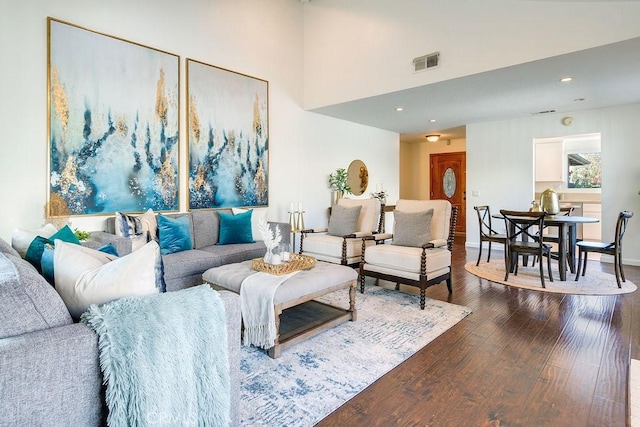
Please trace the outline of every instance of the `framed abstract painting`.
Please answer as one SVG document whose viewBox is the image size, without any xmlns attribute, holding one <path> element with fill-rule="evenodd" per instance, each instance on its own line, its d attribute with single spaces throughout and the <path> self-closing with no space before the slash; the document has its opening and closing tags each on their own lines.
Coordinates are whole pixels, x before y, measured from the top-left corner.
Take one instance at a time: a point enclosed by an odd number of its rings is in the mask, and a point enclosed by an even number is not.
<svg viewBox="0 0 640 427">
<path fill-rule="evenodd" d="M 179 56 L 90 30 L 48 17 L 48 120 L 49 162 L 48 216 L 107 214 L 115 212 L 141 212 L 151 208 L 158 211 L 179 210 Z"/>
<path fill-rule="evenodd" d="M 196 61 L 187 58 L 187 105 L 189 188 L 189 209 L 268 206 L 269 147 L 268 128 L 268 82 L 263 80 Z"/>
</svg>

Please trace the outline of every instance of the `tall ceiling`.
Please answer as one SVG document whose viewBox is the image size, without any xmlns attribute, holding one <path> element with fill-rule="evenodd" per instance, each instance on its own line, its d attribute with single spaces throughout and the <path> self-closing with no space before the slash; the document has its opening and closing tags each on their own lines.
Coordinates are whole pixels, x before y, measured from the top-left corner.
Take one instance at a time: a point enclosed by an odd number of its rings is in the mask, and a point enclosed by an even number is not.
<svg viewBox="0 0 640 427">
<path fill-rule="evenodd" d="M 539 114 L 564 113 L 640 102 L 640 37 L 620 42 L 472 75 L 399 91 L 310 110 L 321 114 L 400 133 L 402 142 L 423 141 L 426 134 L 441 134 L 443 138 L 455 139 L 465 137 L 466 124 L 516 118 Z M 559 82 L 562 77 L 573 77 L 572 81 L 565 83 Z M 402 111 L 395 110 L 402 106 Z"/>
</svg>

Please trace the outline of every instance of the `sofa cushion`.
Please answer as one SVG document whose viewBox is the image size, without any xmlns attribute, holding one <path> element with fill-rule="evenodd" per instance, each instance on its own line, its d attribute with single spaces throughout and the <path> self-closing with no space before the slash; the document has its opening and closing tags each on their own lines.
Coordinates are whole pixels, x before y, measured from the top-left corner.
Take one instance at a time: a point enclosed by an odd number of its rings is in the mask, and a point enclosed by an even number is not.
<svg viewBox="0 0 640 427">
<path fill-rule="evenodd" d="M 340 205 L 335 205 L 332 209 L 328 227 L 328 234 L 340 237 L 354 233 L 357 231 L 357 225 L 362 206 L 354 206 L 348 207 Z"/>
<path fill-rule="evenodd" d="M 171 217 L 163 215 L 158 215 L 157 220 L 160 246 L 160 250 L 163 255 L 182 251 L 192 249 L 193 245 L 191 237 L 191 226 L 189 216 Z"/>
<path fill-rule="evenodd" d="M 37 236 L 48 238 L 57 232 L 57 228 L 52 224 L 49 223 L 39 229 L 34 231 L 29 231 L 18 228 L 13 230 L 12 237 L 12 247 L 24 258 L 27 250 L 33 239 Z"/>
<path fill-rule="evenodd" d="M 220 220 L 219 239 L 217 245 L 222 245 L 238 243 L 254 243 L 251 220 L 252 214 L 252 210 L 248 210 L 247 212 L 235 214 L 237 215 L 221 212 L 218 213 Z"/>
<path fill-rule="evenodd" d="M 140 215 L 129 215 L 117 212 L 115 214 L 115 234 L 119 236 L 126 237 L 132 240 L 132 250 L 134 251 L 145 245 L 148 241 L 157 239 L 157 222 L 156 217 L 152 209 L 148 209 L 146 212 Z"/>
<path fill-rule="evenodd" d="M 69 226 L 66 225 L 49 238 L 45 238 L 41 236 L 36 236 L 31 243 L 25 254 L 25 259 L 35 266 L 38 271 L 42 273 L 41 260 L 46 245 L 53 245 L 55 240 L 58 239 L 69 243 L 80 244 L 79 240 Z"/>
<path fill-rule="evenodd" d="M 219 230 L 219 217 L 217 211 L 208 209 L 199 209 L 190 212 L 193 231 L 193 239 L 194 249 L 198 249 L 209 246 L 214 245 L 218 242 Z"/>
<path fill-rule="evenodd" d="M 39 330 L 71 324 L 72 320 L 64 304 L 55 291 L 34 268 L 31 264 L 17 256 L 15 252 L 7 250 L 8 244 L 0 239 L 0 339 L 23 334 Z"/>
<path fill-rule="evenodd" d="M 130 254 L 120 258 L 95 250 L 77 245 L 70 244 L 57 240 L 54 251 L 54 262 L 56 289 L 64 301 L 73 317 L 78 318 L 92 304 L 103 304 L 127 296 L 149 295 L 160 293 L 161 261 L 159 246 L 155 241 L 149 242 L 142 248 Z"/>
<path fill-rule="evenodd" d="M 265 208 L 252 208 L 251 225 L 253 240 L 256 241 L 260 241 L 264 240 L 263 236 L 259 231 L 259 225 L 261 221 L 267 222 L 267 214 L 268 210 Z M 248 209 L 238 208 L 232 208 L 231 210 L 234 215 L 244 213 L 248 211 Z"/>
<path fill-rule="evenodd" d="M 433 208 L 425 211 L 411 212 L 394 211 L 394 230 L 392 244 L 401 246 L 420 247 L 430 242 L 431 238 L 431 225 L 433 214 Z"/>
</svg>

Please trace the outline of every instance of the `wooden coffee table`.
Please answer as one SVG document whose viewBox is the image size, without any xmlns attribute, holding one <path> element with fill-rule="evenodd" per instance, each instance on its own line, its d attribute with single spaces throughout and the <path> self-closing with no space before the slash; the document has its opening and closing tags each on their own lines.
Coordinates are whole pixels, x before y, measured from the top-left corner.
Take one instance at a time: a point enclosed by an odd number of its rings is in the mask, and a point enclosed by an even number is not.
<svg viewBox="0 0 640 427">
<path fill-rule="evenodd" d="M 266 351 L 274 359 L 281 355 L 281 351 L 301 341 L 346 321 L 355 321 L 357 317 L 355 302 L 357 279 L 357 272 L 350 267 L 318 261 L 315 267 L 309 270 L 301 271 L 281 284 L 275 293 L 274 302 L 276 337 L 274 346 Z M 203 280 L 215 289 L 225 289 L 239 294 L 242 281 L 250 275 L 257 272 L 251 268 L 251 260 L 240 263 L 230 264 L 210 269 L 203 274 Z M 349 309 L 342 308 L 313 300 L 319 297 L 349 287 Z"/>
</svg>

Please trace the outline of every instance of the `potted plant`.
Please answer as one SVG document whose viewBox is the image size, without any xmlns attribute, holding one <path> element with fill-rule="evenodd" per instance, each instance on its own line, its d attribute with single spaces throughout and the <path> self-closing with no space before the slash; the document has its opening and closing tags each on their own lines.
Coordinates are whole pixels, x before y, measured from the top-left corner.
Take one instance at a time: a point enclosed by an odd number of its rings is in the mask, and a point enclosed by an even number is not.
<svg viewBox="0 0 640 427">
<path fill-rule="evenodd" d="M 351 193 L 351 189 L 347 181 L 347 172 L 345 168 L 338 168 L 335 172 L 330 174 L 328 181 L 329 186 L 333 192 L 332 197 L 332 204 L 336 204 L 339 199 L 343 197 L 344 193 Z"/>
</svg>

